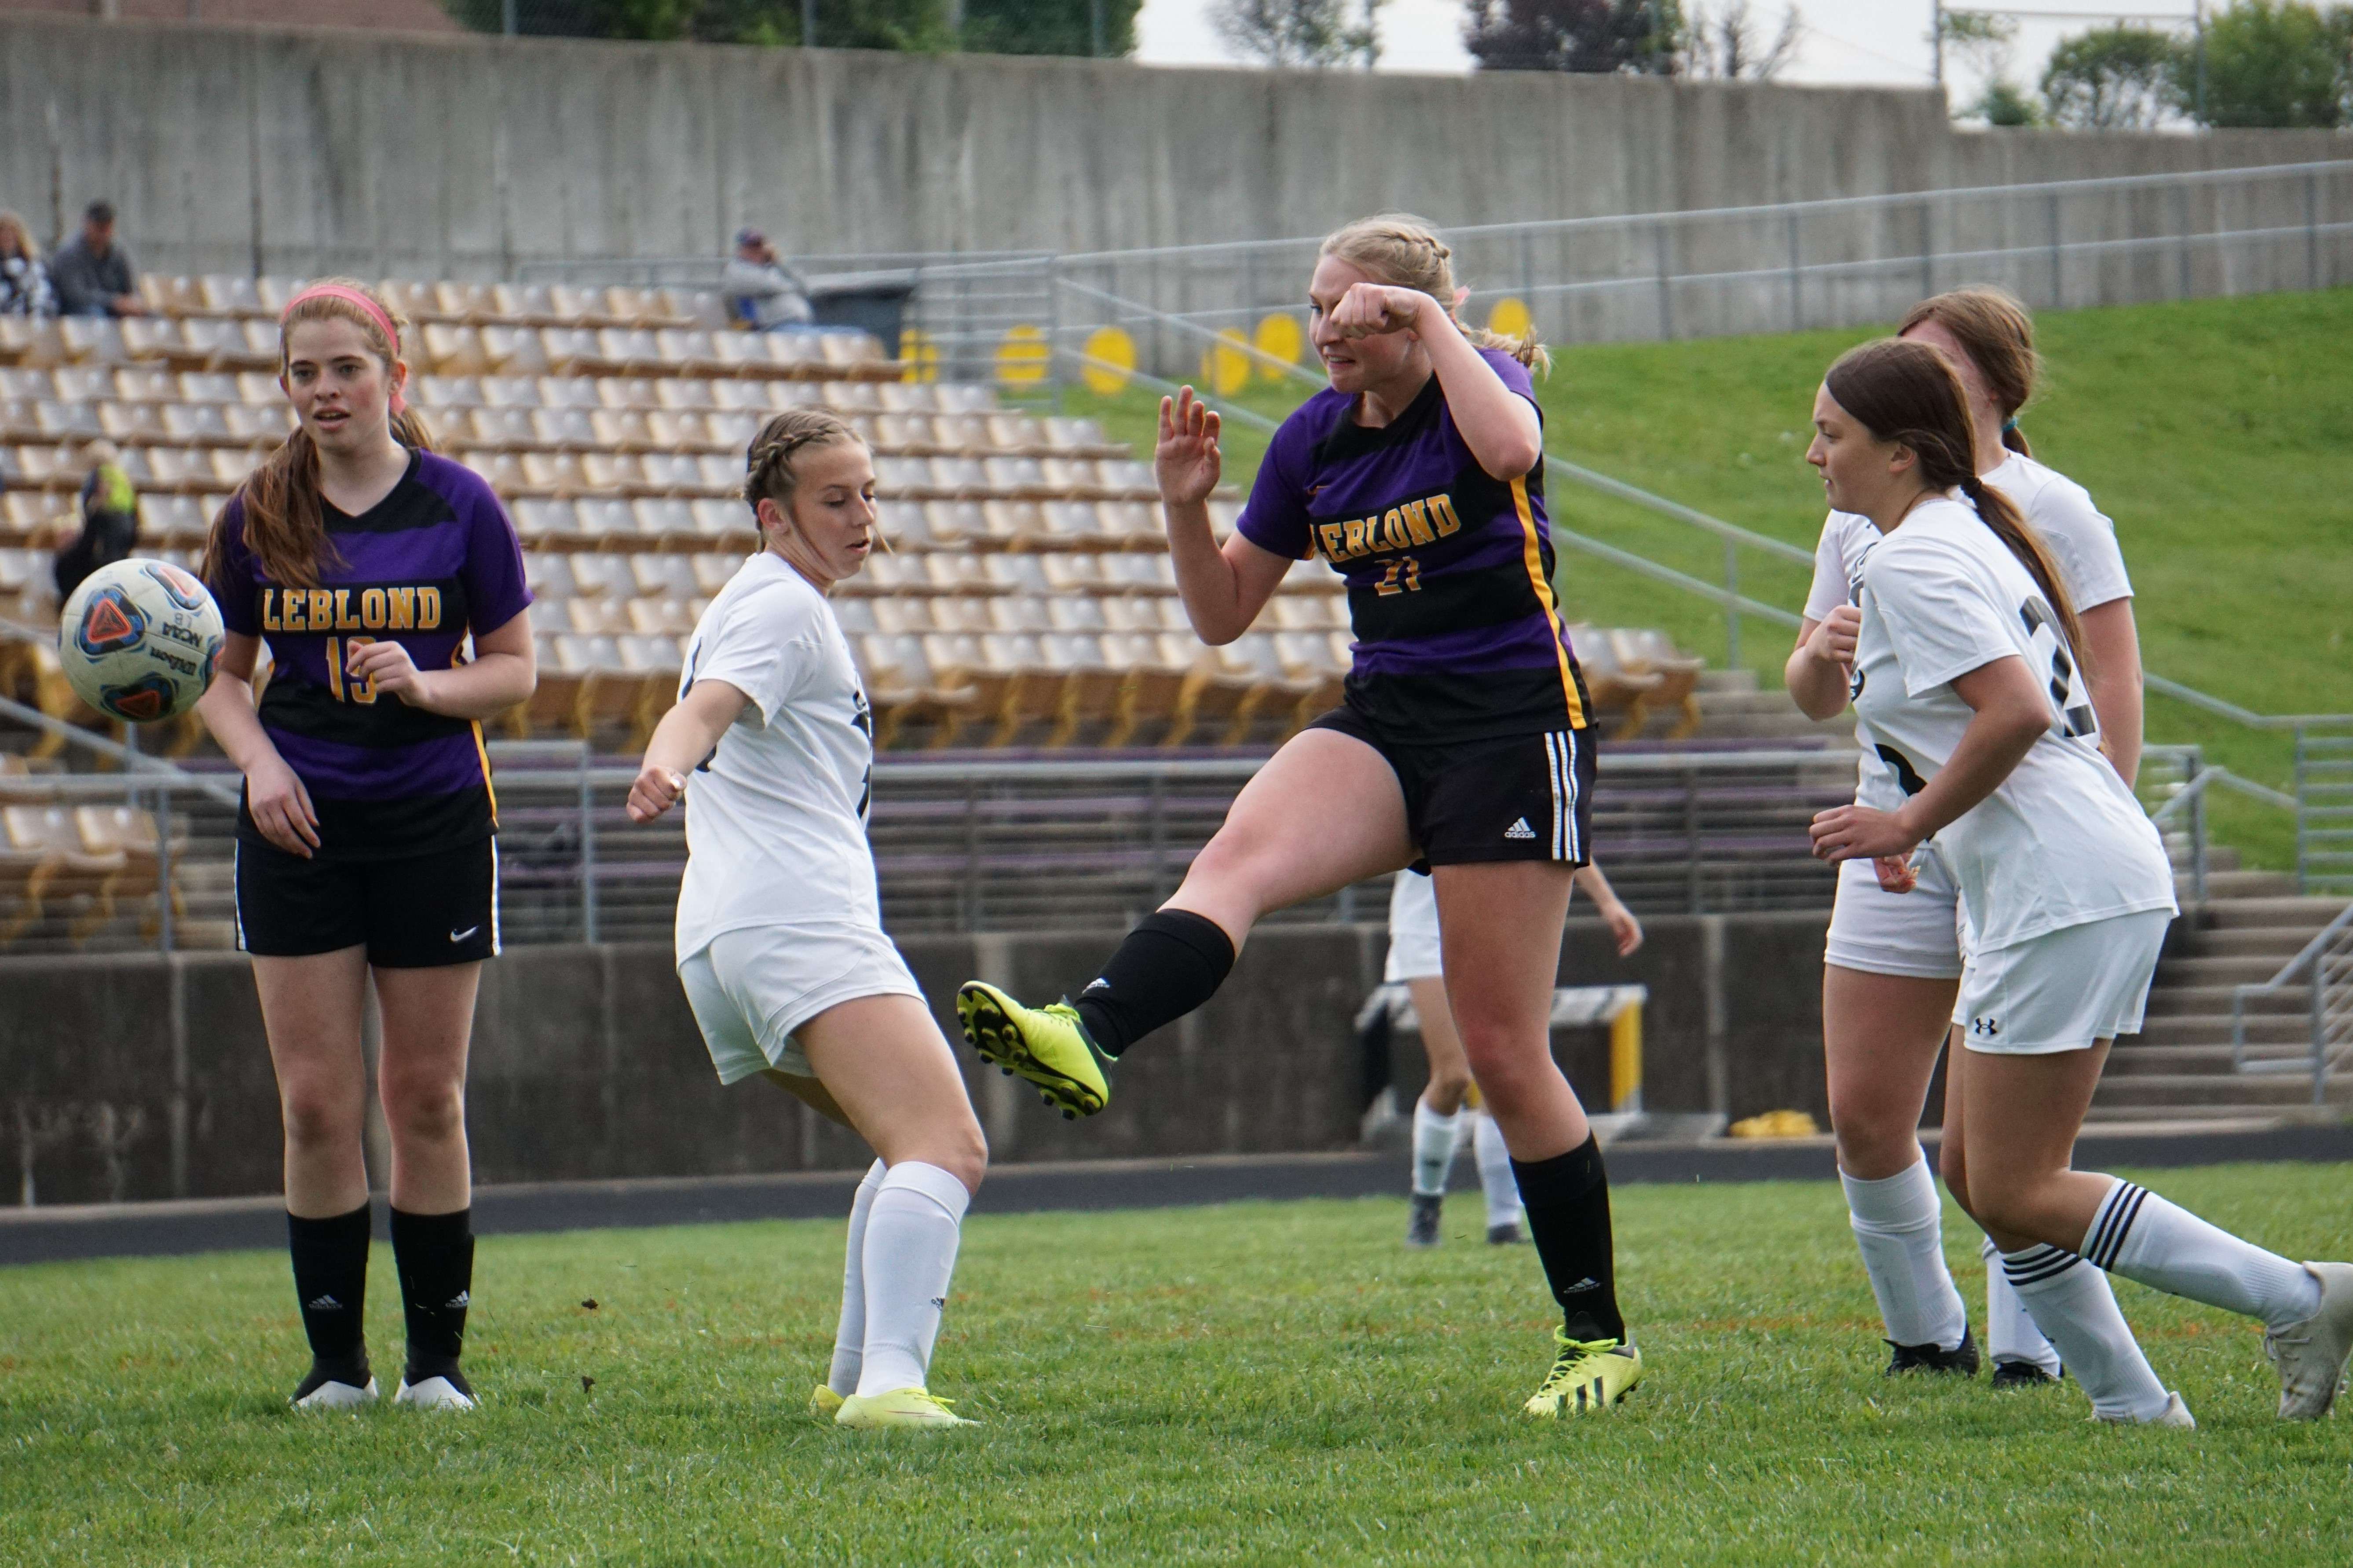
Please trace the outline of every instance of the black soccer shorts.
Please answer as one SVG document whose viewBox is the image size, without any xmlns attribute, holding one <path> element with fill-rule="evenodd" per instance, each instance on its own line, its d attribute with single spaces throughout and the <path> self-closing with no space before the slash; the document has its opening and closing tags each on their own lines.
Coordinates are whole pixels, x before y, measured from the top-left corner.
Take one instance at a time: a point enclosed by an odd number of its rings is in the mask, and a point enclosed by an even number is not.
<svg viewBox="0 0 2353 1568">
<path fill-rule="evenodd" d="M 454 848 L 385 859 L 307 859 L 242 837 L 236 845 L 235 881 L 238 946 L 260 956 L 299 957 L 364 946 L 372 967 L 430 968 L 482 961 L 500 952 L 496 839 L 487 837 Z"/>
<path fill-rule="evenodd" d="M 1404 794 L 1409 830 L 1422 857 L 1415 870 L 1436 865 L 1528 860 L 1583 866 L 1590 861 L 1589 836 L 1596 744 L 1591 730 L 1565 729 L 1459 745 L 1426 746 L 1400 742 L 1379 732 L 1360 713 L 1345 706 L 1320 716 L 1308 728 L 1331 730 L 1369 744 L 1390 764 Z"/>
</svg>

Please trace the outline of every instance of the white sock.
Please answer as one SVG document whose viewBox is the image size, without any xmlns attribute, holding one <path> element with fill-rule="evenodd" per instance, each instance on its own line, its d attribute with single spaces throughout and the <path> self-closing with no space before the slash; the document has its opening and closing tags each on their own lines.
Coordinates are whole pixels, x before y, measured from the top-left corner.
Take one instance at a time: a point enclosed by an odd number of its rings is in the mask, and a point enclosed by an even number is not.
<svg viewBox="0 0 2353 1568">
<path fill-rule="evenodd" d="M 2034 1365 L 2054 1377 L 2062 1371 L 2062 1357 L 2037 1325 L 2010 1280 L 1998 1248 L 1989 1237 L 1981 1245 L 1987 1269 L 1987 1351 L 1993 1363 L 2015 1362 Z"/>
<path fill-rule="evenodd" d="M 2118 1180 L 2100 1206 L 2082 1245 L 2083 1255 L 2099 1267 L 2164 1291 L 2259 1319 L 2275 1330 L 2308 1320 L 2319 1310 L 2321 1289 L 2318 1280 L 2302 1266 L 2232 1236 L 2133 1183 Z"/>
<path fill-rule="evenodd" d="M 1489 1229 L 1521 1222 L 1522 1204 L 1508 1149 L 1494 1118 L 1483 1110 L 1474 1113 L 1476 1159 L 1486 1204 Z"/>
<path fill-rule="evenodd" d="M 1888 1178 L 1866 1181 L 1841 1173 L 1860 1250 L 1891 1342 L 1906 1346 L 1934 1345 L 1942 1350 L 1957 1349 L 1967 1333 L 1967 1313 L 1941 1251 L 1941 1206 L 1936 1186 L 1923 1155 L 1910 1168 Z"/>
<path fill-rule="evenodd" d="M 856 1189 L 851 1205 L 845 1255 L 842 1301 L 832 1360 L 826 1384 L 836 1394 L 846 1397 L 855 1392 L 862 1362 L 866 1315 L 863 1279 L 863 1248 L 870 1212 L 888 1168 L 877 1158 Z"/>
<path fill-rule="evenodd" d="M 867 1223 L 863 1264 L 867 1326 L 857 1393 L 863 1397 L 924 1384 L 958 1248 L 961 1223 L 970 1197 L 962 1182 L 944 1168 L 908 1159 L 890 1167 L 874 1199 Z"/>
<path fill-rule="evenodd" d="M 2163 1413 L 2169 1397 L 2143 1355 L 2101 1272 L 2073 1253 L 2043 1244 L 2017 1252 L 2000 1254 L 2000 1265 L 2019 1300 L 2093 1402 L 2095 1415 L 2146 1422 Z"/>
<path fill-rule="evenodd" d="M 1431 1110 L 1426 1101 L 1417 1101 L 1413 1120 L 1413 1163 L 1412 1192 L 1419 1196 L 1437 1196 L 1445 1193 L 1454 1156 L 1460 1113 L 1440 1115 Z"/>
</svg>

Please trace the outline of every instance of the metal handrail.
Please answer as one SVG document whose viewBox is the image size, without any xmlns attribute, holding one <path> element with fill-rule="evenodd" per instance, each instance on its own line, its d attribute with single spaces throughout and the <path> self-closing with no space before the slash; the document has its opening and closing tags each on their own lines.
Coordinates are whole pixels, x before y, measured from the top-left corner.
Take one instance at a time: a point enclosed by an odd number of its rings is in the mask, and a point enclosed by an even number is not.
<svg viewBox="0 0 2353 1568">
<path fill-rule="evenodd" d="M 2232 1003 L 2232 1061 L 2234 1072 L 2253 1076 L 2310 1071 L 2312 1082 L 2312 1105 L 2326 1105 L 2327 1075 L 2343 1050 L 2332 1049 L 2329 1034 L 2339 1010 L 2332 1010 L 2332 998 L 2343 984 L 2329 973 L 2328 955 L 2341 944 L 2353 944 L 2353 903 L 2349 903 L 2270 980 L 2234 986 Z M 2306 1061 L 2271 1059 L 2249 1060 L 2246 1055 L 2246 1007 L 2250 998 L 2285 991 L 2306 972 L 2310 971 L 2310 1045 Z"/>
</svg>

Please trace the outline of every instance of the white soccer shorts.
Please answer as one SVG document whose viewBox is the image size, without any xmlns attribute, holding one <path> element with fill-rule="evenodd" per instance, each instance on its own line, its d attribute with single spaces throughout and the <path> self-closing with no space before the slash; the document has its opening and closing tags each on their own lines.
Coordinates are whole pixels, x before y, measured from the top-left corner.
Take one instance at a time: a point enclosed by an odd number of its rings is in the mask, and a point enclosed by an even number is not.
<svg viewBox="0 0 2353 1568">
<path fill-rule="evenodd" d="M 770 1068 L 801 1078 L 817 1077 L 793 1034 L 829 1008 L 862 997 L 889 994 L 923 995 L 897 949 L 878 928 L 841 921 L 823 925 L 752 927 L 725 932 L 678 964 L 680 977 L 722 1083 L 732 1084 Z"/>
<path fill-rule="evenodd" d="M 1913 859 L 1919 884 L 1909 893 L 1894 894 L 1882 889 L 1869 859 L 1841 862 L 1834 907 L 1826 943 L 1825 963 L 1852 971 L 1916 978 L 1952 979 L 1964 973 L 1960 901 L 1957 885 L 1935 847 L 1924 844 Z"/>
<path fill-rule="evenodd" d="M 1384 978 L 1387 984 L 1442 975 L 1440 933 L 1432 878 L 1409 871 L 1396 873 L 1389 912 L 1388 944 Z"/>
<path fill-rule="evenodd" d="M 2140 1032 L 2151 981 L 2172 913 L 2158 909 L 2064 928 L 2008 946 L 1972 953 L 1962 981 L 1954 1019 L 1966 1047 L 1979 1053 L 2034 1055 L 2088 1049 L 2098 1040 Z"/>
</svg>

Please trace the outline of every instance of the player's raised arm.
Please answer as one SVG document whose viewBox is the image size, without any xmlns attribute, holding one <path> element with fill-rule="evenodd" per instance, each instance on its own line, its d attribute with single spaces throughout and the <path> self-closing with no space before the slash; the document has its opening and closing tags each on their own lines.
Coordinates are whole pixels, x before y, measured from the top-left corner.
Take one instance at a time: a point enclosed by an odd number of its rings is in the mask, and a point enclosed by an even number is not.
<svg viewBox="0 0 2353 1568">
<path fill-rule="evenodd" d="M 1215 538 L 1206 502 L 1221 477 L 1220 417 L 1187 386 L 1161 402 L 1154 471 L 1161 492 L 1172 563 L 1181 598 L 1198 636 L 1212 647 L 1229 643 L 1249 630 L 1291 563 L 1288 559 L 1263 549 L 1237 533 L 1220 547 Z"/>
</svg>

